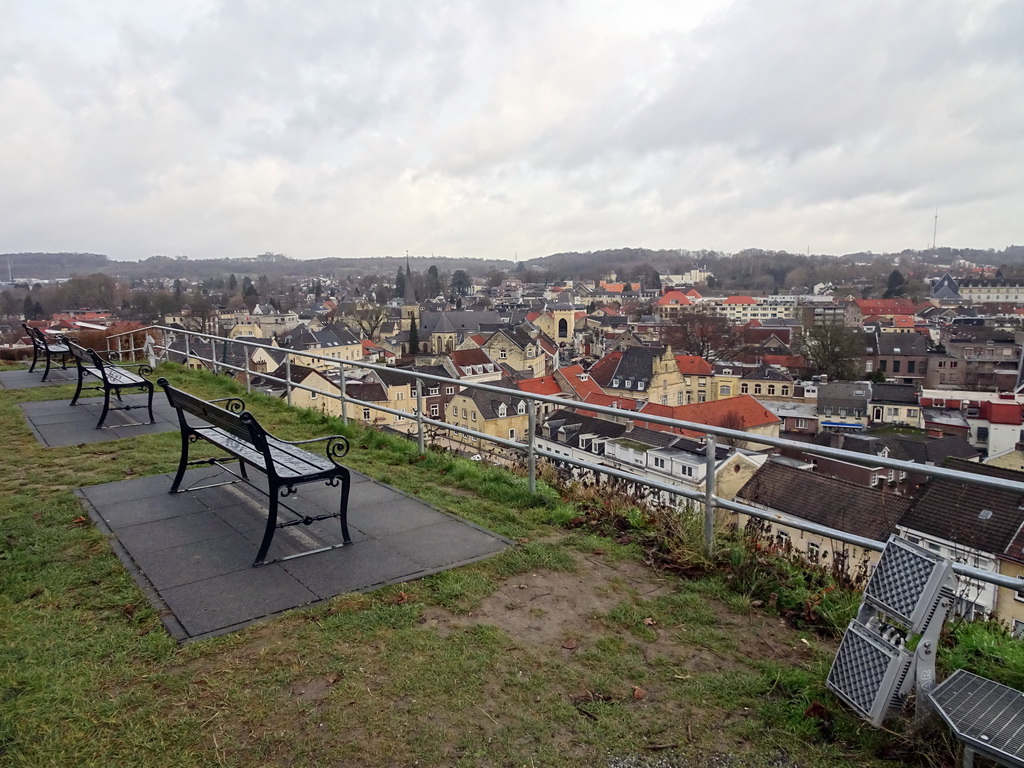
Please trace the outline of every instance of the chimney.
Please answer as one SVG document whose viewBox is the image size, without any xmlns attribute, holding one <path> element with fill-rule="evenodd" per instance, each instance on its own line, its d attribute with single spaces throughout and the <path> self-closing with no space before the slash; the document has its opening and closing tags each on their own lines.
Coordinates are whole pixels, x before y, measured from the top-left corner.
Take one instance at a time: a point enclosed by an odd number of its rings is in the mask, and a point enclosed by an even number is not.
<svg viewBox="0 0 1024 768">
<path fill-rule="evenodd" d="M 934 428 L 930 428 L 926 430 L 926 435 L 931 438 L 941 438 L 944 434 L 941 429 Z"/>
<path fill-rule="evenodd" d="M 633 420 L 626 420 L 625 424 L 627 433 L 632 431 L 634 424 Z"/>
</svg>

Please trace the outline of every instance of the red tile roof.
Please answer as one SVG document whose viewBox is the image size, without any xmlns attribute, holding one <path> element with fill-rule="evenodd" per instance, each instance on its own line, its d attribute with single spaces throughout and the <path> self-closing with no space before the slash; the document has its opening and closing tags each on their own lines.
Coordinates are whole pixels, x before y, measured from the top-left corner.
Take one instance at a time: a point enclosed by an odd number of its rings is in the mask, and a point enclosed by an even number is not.
<svg viewBox="0 0 1024 768">
<path fill-rule="evenodd" d="M 689 375 L 708 376 L 713 374 L 712 366 L 703 358 L 699 356 L 685 355 L 675 355 L 676 362 L 680 373 L 684 375 Z"/>
<path fill-rule="evenodd" d="M 517 381 L 520 390 L 534 394 L 543 395 L 554 396 L 562 394 L 562 390 L 555 378 L 555 375 L 551 375 Z"/>
<path fill-rule="evenodd" d="M 723 301 L 724 304 L 739 304 L 750 305 L 757 304 L 756 300 L 749 296 L 730 296 Z"/>
<path fill-rule="evenodd" d="M 667 292 L 656 301 L 654 305 L 661 306 L 669 306 L 673 305 L 686 306 L 693 304 L 685 294 L 677 290 L 673 290 Z"/>
<path fill-rule="evenodd" d="M 579 364 L 558 369 L 554 374 L 558 379 L 565 382 L 565 386 L 572 390 L 581 400 L 586 398 L 587 394 L 603 394 L 600 385 L 588 374 L 583 369 Z"/>
</svg>

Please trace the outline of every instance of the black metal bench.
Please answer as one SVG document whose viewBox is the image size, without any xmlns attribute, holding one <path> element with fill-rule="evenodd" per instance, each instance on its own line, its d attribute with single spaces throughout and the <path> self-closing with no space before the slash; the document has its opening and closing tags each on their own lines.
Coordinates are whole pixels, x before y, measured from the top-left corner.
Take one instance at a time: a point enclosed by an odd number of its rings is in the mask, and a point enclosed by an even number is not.
<svg viewBox="0 0 1024 768">
<path fill-rule="evenodd" d="M 110 398 L 112 392 L 121 404 L 112 410 L 130 410 L 136 406 L 122 402 L 122 390 L 137 390 L 148 394 L 147 408 L 151 425 L 155 421 L 152 408 L 154 393 L 153 383 L 145 378 L 153 372 L 149 364 L 116 364 L 103 360 L 94 350 L 84 348 L 72 339 L 63 339 L 76 363 L 78 373 L 77 386 L 70 405 L 76 405 L 83 389 L 84 380 L 87 375 L 98 379 L 100 383 L 94 387 L 84 387 L 88 389 L 102 389 L 104 393 L 104 403 L 102 412 L 96 426 L 97 430 L 102 428 L 108 413 L 111 409 Z M 128 370 L 133 367 L 137 372 Z"/>
<path fill-rule="evenodd" d="M 164 389 L 170 404 L 177 412 L 181 434 L 181 455 L 177 472 L 170 488 L 170 494 L 248 481 L 247 466 L 264 473 L 268 481 L 269 510 L 264 535 L 253 566 L 267 565 L 266 557 L 276 529 L 333 518 L 340 518 L 343 543 L 315 549 L 269 561 L 277 562 L 332 549 L 351 543 L 347 522 L 347 508 L 351 480 L 349 470 L 338 462 L 350 450 L 347 437 L 336 435 L 300 441 L 284 441 L 267 432 L 245 408 L 244 402 L 237 397 L 206 401 L 170 385 L 164 377 L 156 382 Z M 322 480 L 332 487 L 341 485 L 339 511 L 315 515 L 301 514 L 277 500 L 294 494 L 298 485 Z M 198 465 L 216 465 L 233 475 L 235 480 L 185 488 L 180 488 L 186 469 Z M 229 456 L 193 460 L 189 458 L 190 445 L 201 439 L 226 452 Z M 300 447 L 314 443 L 325 443 L 323 456 Z M 294 519 L 278 522 L 279 506 L 293 514 Z M 238 461 L 238 473 L 224 464 Z M 263 492 L 261 487 L 249 484 Z"/>
<path fill-rule="evenodd" d="M 41 330 L 23 323 L 22 325 L 33 345 L 33 359 L 29 371 L 33 372 L 41 357 L 45 359 L 45 369 L 41 381 L 47 381 L 52 363 L 56 357 L 60 357 L 61 369 L 66 370 L 66 363 L 71 354 L 67 344 L 63 339 L 48 339 Z"/>
</svg>

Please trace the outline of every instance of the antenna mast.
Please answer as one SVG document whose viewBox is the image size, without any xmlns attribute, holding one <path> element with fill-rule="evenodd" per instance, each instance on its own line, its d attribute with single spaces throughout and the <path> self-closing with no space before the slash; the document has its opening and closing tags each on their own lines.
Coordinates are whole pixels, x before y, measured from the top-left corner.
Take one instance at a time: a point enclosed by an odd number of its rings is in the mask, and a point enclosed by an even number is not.
<svg viewBox="0 0 1024 768">
<path fill-rule="evenodd" d="M 938 216 L 937 211 L 937 207 L 934 218 L 933 235 L 932 250 L 934 251 L 936 247 L 937 222 Z"/>
</svg>

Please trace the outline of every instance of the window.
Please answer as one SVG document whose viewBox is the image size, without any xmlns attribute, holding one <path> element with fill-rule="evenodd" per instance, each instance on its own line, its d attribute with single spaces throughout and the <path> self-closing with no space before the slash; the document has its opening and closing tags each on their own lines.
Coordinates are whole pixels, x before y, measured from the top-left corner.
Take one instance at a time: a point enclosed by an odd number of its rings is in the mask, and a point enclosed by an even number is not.
<svg viewBox="0 0 1024 768">
<path fill-rule="evenodd" d="M 395 400 L 400 401 L 404 400 L 404 392 L 402 391 L 398 391 Z"/>
<path fill-rule="evenodd" d="M 770 395 L 775 395 L 776 393 L 776 386 L 773 384 L 769 384 L 767 387 L 767 394 Z"/>
<path fill-rule="evenodd" d="M 894 407 L 888 407 L 886 410 L 888 417 L 894 417 L 898 416 L 898 409 Z"/>
<path fill-rule="evenodd" d="M 873 361 L 869 359 L 865 361 L 865 372 L 869 373 L 873 372 L 873 365 L 874 365 Z"/>
<path fill-rule="evenodd" d="M 616 378 L 615 377 L 612 381 L 612 387 L 615 388 L 619 388 L 620 386 L 620 379 Z"/>
<path fill-rule="evenodd" d="M 477 412 L 474 410 L 471 414 L 471 421 L 476 423 L 477 419 Z"/>
<path fill-rule="evenodd" d="M 731 386 L 727 385 L 721 385 L 720 390 L 720 396 L 731 396 Z"/>
<path fill-rule="evenodd" d="M 1014 620 L 1013 625 L 1013 637 L 1019 639 L 1024 638 L 1024 622 L 1018 620 Z"/>
<path fill-rule="evenodd" d="M 817 563 L 820 559 L 820 546 L 818 543 L 808 542 L 806 552 L 808 561 L 812 563 Z"/>
<path fill-rule="evenodd" d="M 917 409 L 913 408 L 908 408 L 907 411 L 907 417 L 910 418 L 915 418 L 919 415 Z"/>
<path fill-rule="evenodd" d="M 362 416 L 363 420 L 369 422 L 371 418 L 370 409 L 368 408 L 362 408 Z"/>
<path fill-rule="evenodd" d="M 497 414 L 499 418 L 504 418 L 507 414 L 507 406 L 503 403 L 498 406 Z"/>
<path fill-rule="evenodd" d="M 887 372 L 887 363 L 888 361 L 883 359 L 879 361 L 879 369 L 882 373 Z"/>
<path fill-rule="evenodd" d="M 762 385 L 759 383 L 755 383 L 754 388 L 754 394 L 757 395 L 762 394 Z"/>
<path fill-rule="evenodd" d="M 439 387 L 437 386 L 433 386 L 428 389 L 428 395 L 438 395 L 439 393 Z"/>
<path fill-rule="evenodd" d="M 466 408 L 464 407 L 462 410 L 462 414 L 463 418 L 468 418 L 468 413 Z"/>
<path fill-rule="evenodd" d="M 514 440 L 516 439 L 516 430 L 514 429 L 510 429 L 509 432 L 509 439 Z"/>
<path fill-rule="evenodd" d="M 445 388 L 445 394 L 450 395 L 454 394 L 455 390 L 454 386 L 450 386 Z"/>
<path fill-rule="evenodd" d="M 517 406 L 517 414 L 522 415 L 526 413 L 526 406 L 525 401 L 520 401 Z"/>
<path fill-rule="evenodd" d="M 668 397 L 667 394 L 663 394 L 662 396 L 661 394 L 661 404 L 666 405 L 667 405 L 668 401 Z"/>
<path fill-rule="evenodd" d="M 701 392 L 699 393 L 698 394 L 698 398 L 697 402 L 702 403 L 706 402 L 707 397 L 706 393 L 702 392 Z"/>
<path fill-rule="evenodd" d="M 315 391 L 311 391 L 310 394 L 310 399 L 313 400 L 317 399 L 319 393 Z"/>
<path fill-rule="evenodd" d="M 796 419 L 796 429 L 805 429 L 807 426 L 807 419 Z"/>
<path fill-rule="evenodd" d="M 678 406 L 683 404 L 683 400 L 684 396 L 682 391 L 681 393 L 681 391 L 677 393 L 677 402 Z"/>
<path fill-rule="evenodd" d="M 958 366 L 958 361 L 950 361 L 950 368 L 957 368 Z"/>
<path fill-rule="evenodd" d="M 499 352 L 499 359 L 507 359 L 507 350 L 505 349 L 500 349 Z"/>
<path fill-rule="evenodd" d="M 707 385 L 707 378 L 702 376 L 698 378 L 698 386 L 703 387 Z"/>
<path fill-rule="evenodd" d="M 892 373 L 899 373 L 901 370 L 901 365 L 902 361 L 898 360 L 894 360 L 892 363 Z"/>
<path fill-rule="evenodd" d="M 976 438 L 978 442 L 987 442 L 989 438 L 989 428 L 979 426 L 977 429 L 977 438 Z"/>
<path fill-rule="evenodd" d="M 436 404 L 432 404 L 430 407 L 430 416 L 436 419 L 439 415 L 439 406 Z"/>
<path fill-rule="evenodd" d="M 790 392 L 789 387 L 788 385 L 782 385 L 781 388 L 781 395 L 784 396 L 789 396 Z"/>
<path fill-rule="evenodd" d="M 661 457 L 654 457 L 653 463 L 656 468 L 663 469 L 665 468 L 665 459 Z"/>
<path fill-rule="evenodd" d="M 916 361 L 907 361 L 907 372 L 908 374 L 916 372 Z"/>
<path fill-rule="evenodd" d="M 645 382 L 643 381 L 638 381 L 637 388 L 642 391 L 645 387 Z"/>
</svg>

